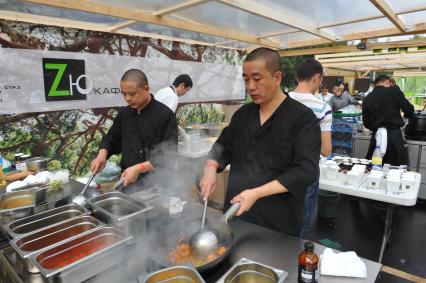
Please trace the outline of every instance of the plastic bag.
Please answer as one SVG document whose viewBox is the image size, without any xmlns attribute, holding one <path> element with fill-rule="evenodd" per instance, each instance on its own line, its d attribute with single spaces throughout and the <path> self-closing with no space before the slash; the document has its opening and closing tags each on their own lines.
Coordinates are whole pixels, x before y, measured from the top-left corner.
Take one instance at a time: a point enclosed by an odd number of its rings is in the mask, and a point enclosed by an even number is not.
<svg viewBox="0 0 426 283">
<path fill-rule="evenodd" d="M 115 181 L 119 179 L 121 174 L 121 168 L 113 162 L 107 161 L 105 168 L 99 173 L 96 176 L 94 180 L 97 184 L 101 184 L 102 183 Z"/>
</svg>

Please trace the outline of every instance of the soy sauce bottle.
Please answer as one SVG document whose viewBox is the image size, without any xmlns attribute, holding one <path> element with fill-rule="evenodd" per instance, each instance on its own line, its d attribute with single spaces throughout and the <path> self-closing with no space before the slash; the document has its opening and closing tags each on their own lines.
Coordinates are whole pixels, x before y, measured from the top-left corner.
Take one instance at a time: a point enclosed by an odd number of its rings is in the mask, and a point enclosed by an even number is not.
<svg viewBox="0 0 426 283">
<path fill-rule="evenodd" d="M 299 255 L 298 260 L 299 264 L 298 269 L 298 283 L 317 283 L 319 275 L 319 259 L 314 250 L 314 245 L 311 241 L 304 242 L 304 250 Z"/>
</svg>

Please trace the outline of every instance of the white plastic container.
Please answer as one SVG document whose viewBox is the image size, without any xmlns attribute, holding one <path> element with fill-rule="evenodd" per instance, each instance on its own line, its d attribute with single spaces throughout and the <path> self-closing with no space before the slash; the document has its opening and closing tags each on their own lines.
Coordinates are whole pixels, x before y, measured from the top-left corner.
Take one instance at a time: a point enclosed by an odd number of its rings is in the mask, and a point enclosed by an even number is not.
<svg viewBox="0 0 426 283">
<path fill-rule="evenodd" d="M 320 171 L 320 178 L 326 178 L 326 170 L 327 166 L 325 164 L 321 164 L 319 165 Z"/>
<path fill-rule="evenodd" d="M 340 168 L 336 165 L 331 165 L 333 166 L 328 166 L 325 170 L 326 175 L 325 173 L 327 179 L 334 180 L 336 179 L 337 173 L 339 169 Z"/>
<path fill-rule="evenodd" d="M 370 189 L 379 189 L 380 187 L 381 181 L 383 177 L 383 173 L 380 171 L 376 171 L 372 170 L 370 174 L 367 178 L 367 188 Z"/>
<path fill-rule="evenodd" d="M 366 166 L 364 165 L 356 164 L 352 167 L 351 171 L 358 172 L 362 174 L 360 175 L 364 174 L 365 170 L 366 170 Z"/>
<path fill-rule="evenodd" d="M 408 192 L 413 190 L 415 186 L 416 179 L 415 177 L 415 173 L 411 172 L 407 172 L 403 174 L 401 180 L 401 190 L 404 192 Z"/>
<path fill-rule="evenodd" d="M 386 183 L 387 187 L 387 192 L 389 193 L 398 194 L 402 192 L 401 189 L 401 179 L 398 177 L 387 177 Z"/>
<path fill-rule="evenodd" d="M 355 186 L 359 184 L 360 182 L 362 177 L 362 173 L 361 172 L 350 170 L 346 175 L 346 184 L 349 185 L 353 185 Z"/>
</svg>

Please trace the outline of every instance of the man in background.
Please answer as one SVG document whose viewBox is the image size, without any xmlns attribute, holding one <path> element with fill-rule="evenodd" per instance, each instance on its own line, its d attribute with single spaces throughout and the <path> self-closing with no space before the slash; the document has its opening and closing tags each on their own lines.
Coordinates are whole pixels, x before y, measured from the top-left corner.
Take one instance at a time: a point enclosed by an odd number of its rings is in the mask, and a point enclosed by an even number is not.
<svg viewBox="0 0 426 283">
<path fill-rule="evenodd" d="M 352 99 L 349 94 L 345 93 L 342 93 L 342 89 L 338 86 L 334 86 L 333 89 L 333 94 L 334 96 L 328 102 L 331 107 L 333 112 L 337 111 L 351 104 L 352 104 Z"/>
<path fill-rule="evenodd" d="M 154 98 L 158 101 L 164 104 L 170 108 L 175 114 L 177 109 L 178 103 L 178 98 L 184 95 L 192 88 L 193 84 L 192 80 L 188 74 L 182 74 L 176 77 L 172 85 L 166 87 L 161 89 L 156 93 L 154 94 Z"/>
<path fill-rule="evenodd" d="M 404 147 L 402 132 L 400 128 L 405 124 L 401 116 L 401 110 L 407 118 L 413 117 L 414 113 L 414 107 L 405 97 L 401 90 L 396 86 L 390 87 L 391 82 L 389 76 L 383 75 L 376 78 L 374 90 L 364 99 L 362 107 L 362 118 L 365 127 L 373 132 L 366 158 L 371 160 L 376 144 L 375 134 L 379 128 L 385 128 L 387 133 L 387 148 L 383 158 L 383 163 L 387 163 L 393 165 L 407 165 L 407 153 Z"/>
<path fill-rule="evenodd" d="M 325 102 L 319 99 L 314 96 L 315 92 L 319 87 L 321 83 L 323 74 L 323 68 L 320 62 L 314 59 L 309 58 L 302 61 L 297 68 L 297 75 L 298 83 L 296 89 L 292 92 L 289 93 L 290 97 L 300 102 L 311 109 L 317 117 L 321 130 L 321 156 L 327 156 L 331 154 L 332 146 L 331 137 L 332 111 L 330 106 Z M 304 238 L 308 231 L 310 221 L 318 199 L 319 187 L 319 173 L 316 180 L 317 181 L 307 188 L 304 210 L 303 222 L 300 236 Z M 327 89 L 323 89 L 323 91 L 327 93 Z"/>
<path fill-rule="evenodd" d="M 326 103 L 330 102 L 329 101 L 333 96 L 334 95 L 330 93 L 329 94 L 328 89 L 324 88 L 322 88 L 320 93 L 316 94 L 315 97 Z"/>
</svg>

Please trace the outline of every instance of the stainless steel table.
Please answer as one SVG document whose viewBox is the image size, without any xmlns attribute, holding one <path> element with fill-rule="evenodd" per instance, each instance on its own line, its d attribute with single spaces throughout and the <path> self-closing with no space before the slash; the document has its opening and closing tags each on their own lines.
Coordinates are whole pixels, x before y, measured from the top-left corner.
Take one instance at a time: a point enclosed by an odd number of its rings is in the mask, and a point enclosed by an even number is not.
<svg viewBox="0 0 426 283">
<path fill-rule="evenodd" d="M 304 240 L 290 236 L 249 223 L 236 219 L 232 219 L 231 224 L 234 234 L 234 244 L 228 257 L 219 265 L 215 268 L 201 275 L 208 282 L 215 282 L 237 261 L 243 257 L 281 269 L 286 270 L 289 274 L 285 282 L 297 282 L 297 270 L 298 266 L 297 259 L 298 255 L 303 248 L 303 244 Z M 141 275 L 146 271 L 142 268 L 145 264 L 143 256 L 144 252 L 148 247 L 142 244 L 140 248 L 136 246 L 132 246 L 131 253 L 128 254 L 127 262 L 120 266 L 91 279 L 90 283 L 100 282 L 104 283 L 115 282 L 137 283 L 137 277 Z M 0 252 L 1 273 L 4 278 L 7 268 L 7 283 L 38 283 L 45 282 L 40 275 L 31 275 L 27 273 L 22 269 L 22 265 L 16 259 L 15 253 L 9 248 Z M 367 266 L 368 277 L 364 279 L 325 276 L 321 276 L 319 282 L 324 283 L 347 283 L 361 283 L 374 282 L 381 268 L 381 264 L 364 259 Z M 320 255 L 323 251 L 325 247 L 315 243 L 316 252 Z"/>
<path fill-rule="evenodd" d="M 235 235 L 234 245 L 227 259 L 223 262 L 215 269 L 202 275 L 206 282 L 214 282 L 221 276 L 239 259 L 243 257 L 287 271 L 288 275 L 286 282 L 297 282 L 298 255 L 303 249 L 304 240 L 274 231 L 249 223 L 233 219 L 231 225 Z M 365 259 L 363 259 L 367 267 L 367 278 L 363 279 L 327 276 L 321 276 L 319 282 L 322 283 L 344 283 L 348 282 L 360 283 L 375 282 L 381 268 L 381 264 Z M 315 244 L 315 250 L 319 256 L 326 247 L 319 244 Z"/>
</svg>

